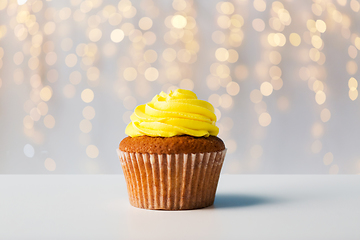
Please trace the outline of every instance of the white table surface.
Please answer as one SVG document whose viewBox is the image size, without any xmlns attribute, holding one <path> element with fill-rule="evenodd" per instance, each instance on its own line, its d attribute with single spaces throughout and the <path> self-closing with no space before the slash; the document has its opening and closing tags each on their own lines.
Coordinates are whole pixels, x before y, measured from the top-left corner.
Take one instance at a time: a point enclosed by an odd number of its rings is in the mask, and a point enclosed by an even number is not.
<svg viewBox="0 0 360 240">
<path fill-rule="evenodd" d="M 136 209 L 129 204 L 123 175 L 0 175 L 0 239 L 34 239 L 38 240 L 67 239 L 142 239 L 210 239 L 265 239 L 288 240 L 303 239 L 329 240 L 333 239 L 360 240 L 360 175 L 352 175 L 221 175 L 214 206 L 199 210 L 181 211 L 159 211 Z"/>
</svg>

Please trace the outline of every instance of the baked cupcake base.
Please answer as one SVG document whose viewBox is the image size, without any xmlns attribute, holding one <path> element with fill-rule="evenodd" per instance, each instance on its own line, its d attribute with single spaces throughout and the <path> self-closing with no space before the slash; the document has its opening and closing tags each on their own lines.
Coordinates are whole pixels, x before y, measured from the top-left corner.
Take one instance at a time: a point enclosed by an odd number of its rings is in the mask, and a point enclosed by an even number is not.
<svg viewBox="0 0 360 240">
<path fill-rule="evenodd" d="M 212 205 L 214 200 L 221 168 L 225 157 L 226 149 L 218 151 L 199 153 L 162 154 L 152 153 L 135 153 L 118 150 L 120 160 L 126 181 L 129 198 L 131 205 L 135 207 L 147 209 L 176 210 L 181 210 L 203 208 Z"/>
</svg>

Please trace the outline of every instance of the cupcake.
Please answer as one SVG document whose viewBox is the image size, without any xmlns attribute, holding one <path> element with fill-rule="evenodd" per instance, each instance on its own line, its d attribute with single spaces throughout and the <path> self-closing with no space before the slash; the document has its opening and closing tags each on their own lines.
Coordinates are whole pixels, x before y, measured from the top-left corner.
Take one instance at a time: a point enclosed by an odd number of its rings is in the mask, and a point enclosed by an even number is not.
<svg viewBox="0 0 360 240">
<path fill-rule="evenodd" d="M 219 177 L 226 151 L 223 141 L 217 137 L 219 130 L 216 126 L 216 118 L 213 107 L 210 103 L 198 99 L 192 91 L 179 89 L 167 94 L 162 92 L 154 97 L 151 102 L 136 107 L 131 117 L 131 122 L 124 131 L 128 136 L 120 142 L 118 153 L 126 181 L 130 204 L 135 207 L 147 209 L 179 210 L 203 208 L 213 204 Z"/>
</svg>

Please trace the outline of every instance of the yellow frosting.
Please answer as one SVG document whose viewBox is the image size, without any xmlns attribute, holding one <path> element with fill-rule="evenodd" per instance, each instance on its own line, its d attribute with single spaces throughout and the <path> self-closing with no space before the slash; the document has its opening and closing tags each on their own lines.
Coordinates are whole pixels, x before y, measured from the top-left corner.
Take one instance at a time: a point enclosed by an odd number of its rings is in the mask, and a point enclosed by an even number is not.
<svg viewBox="0 0 360 240">
<path fill-rule="evenodd" d="M 178 135 L 189 135 L 199 137 L 212 135 L 216 136 L 219 131 L 218 127 L 215 125 L 216 119 L 213 106 L 206 101 L 197 99 L 196 94 L 188 90 L 178 89 L 173 92 L 172 91 L 168 94 L 162 92 L 154 97 L 151 102 L 146 104 L 137 106 L 131 116 L 131 123 L 129 123 L 125 131 L 126 134 L 132 137 L 143 136 L 141 135 L 153 136 L 170 137 Z"/>
</svg>

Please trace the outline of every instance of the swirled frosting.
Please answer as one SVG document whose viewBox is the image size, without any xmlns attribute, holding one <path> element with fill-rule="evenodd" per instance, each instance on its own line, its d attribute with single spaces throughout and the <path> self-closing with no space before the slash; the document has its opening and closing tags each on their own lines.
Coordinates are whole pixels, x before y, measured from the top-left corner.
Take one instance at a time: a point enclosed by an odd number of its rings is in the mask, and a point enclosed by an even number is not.
<svg viewBox="0 0 360 240">
<path fill-rule="evenodd" d="M 137 106 L 131 116 L 131 123 L 129 123 L 125 131 L 128 136 L 135 137 L 144 135 L 151 136 L 170 137 L 178 135 L 189 135 L 197 137 L 203 136 L 207 137 L 210 135 L 217 136 L 219 129 L 215 124 L 216 120 L 216 116 L 212 105 L 206 101 L 197 99 L 196 94 L 188 90 L 178 89 L 173 92 L 172 91 L 168 94 L 162 92 L 154 97 L 151 102 L 146 104 Z"/>
</svg>

